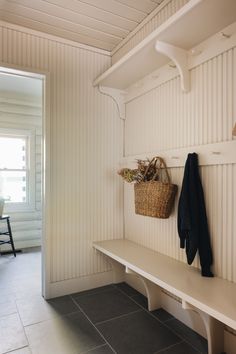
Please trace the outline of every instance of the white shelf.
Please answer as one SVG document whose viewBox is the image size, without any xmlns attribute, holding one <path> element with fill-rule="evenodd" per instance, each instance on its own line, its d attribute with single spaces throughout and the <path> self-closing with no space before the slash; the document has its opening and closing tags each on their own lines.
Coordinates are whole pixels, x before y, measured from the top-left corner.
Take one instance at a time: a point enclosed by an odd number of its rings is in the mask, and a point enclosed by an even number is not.
<svg viewBox="0 0 236 354">
<path fill-rule="evenodd" d="M 183 90 L 187 91 L 189 88 L 187 64 L 187 52 L 192 48 L 232 23 L 236 21 L 236 0 L 190 0 L 187 4 L 154 31 L 134 48 L 94 81 L 94 86 L 103 86 L 115 89 L 124 90 L 133 84 L 160 67 L 173 60 L 178 68 L 181 76 Z M 167 44 L 167 48 L 161 44 Z"/>
</svg>

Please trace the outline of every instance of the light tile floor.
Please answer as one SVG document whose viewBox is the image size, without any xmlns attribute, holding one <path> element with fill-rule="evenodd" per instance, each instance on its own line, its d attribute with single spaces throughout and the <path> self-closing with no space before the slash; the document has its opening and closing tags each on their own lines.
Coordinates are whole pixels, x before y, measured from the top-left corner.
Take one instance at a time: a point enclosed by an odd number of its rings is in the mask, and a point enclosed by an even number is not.
<svg viewBox="0 0 236 354">
<path fill-rule="evenodd" d="M 148 313 L 147 308 L 147 302 L 145 297 L 124 283 L 99 288 L 46 301 L 41 296 L 41 258 L 40 249 L 33 249 L 23 253 L 18 253 L 16 259 L 11 255 L 0 256 L 0 354 L 6 353 L 19 354 L 109 354 L 113 353 L 124 354 L 192 354 L 207 353 L 207 345 L 206 340 L 191 330 L 162 309 Z"/>
</svg>

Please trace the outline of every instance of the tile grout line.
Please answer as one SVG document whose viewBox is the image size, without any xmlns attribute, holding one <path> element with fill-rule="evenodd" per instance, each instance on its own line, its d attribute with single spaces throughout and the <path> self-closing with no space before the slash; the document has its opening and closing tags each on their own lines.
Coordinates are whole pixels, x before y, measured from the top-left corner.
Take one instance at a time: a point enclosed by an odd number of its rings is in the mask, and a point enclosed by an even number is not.
<svg viewBox="0 0 236 354">
<path fill-rule="evenodd" d="M 175 344 L 169 346 L 160 350 L 160 351 L 155 352 L 154 354 L 159 354 L 160 352 L 160 354 L 165 351 L 169 349 L 176 347 L 175 346 L 180 344 L 184 342 L 181 340 L 181 341 Z"/>
<path fill-rule="evenodd" d="M 138 305 L 144 310 L 151 316 L 155 319 L 160 323 L 162 324 L 172 332 L 183 341 L 187 343 L 188 344 L 200 354 L 201 354 L 201 353 L 194 345 L 184 338 L 170 327 L 164 322 L 161 321 L 156 317 L 147 309 L 141 305 L 132 298 L 133 297 L 129 295 L 122 290 L 117 287 L 116 287 L 120 292 L 124 294 L 135 303 Z M 174 316 L 174 318 L 167 321 L 165 322 L 169 322 L 174 320 L 176 319 Z M 204 353 L 203 354 L 208 354 L 206 353 L 208 352 Z M 144 296 L 144 295 L 140 293 L 140 294 Z"/>
<path fill-rule="evenodd" d="M 16 351 L 27 348 L 29 349 L 32 354 L 30 347 L 29 346 L 28 344 L 28 346 L 24 346 L 16 349 L 13 349 L 13 350 L 2 353 L 3 354 L 10 354 L 15 352 Z"/>
<path fill-rule="evenodd" d="M 166 324 L 163 323 L 166 327 L 179 337 L 181 339 L 188 344 L 195 350 L 198 352 L 196 353 L 202 354 L 200 353 L 204 354 L 207 354 L 208 352 L 208 351 L 203 353 L 197 348 L 189 341 L 185 338 L 181 336 L 181 335 Z M 175 317 L 174 319 L 172 319 L 166 322 L 170 322 L 176 319 Z"/>
<path fill-rule="evenodd" d="M 97 346 L 93 348 L 88 351 L 82 352 L 79 354 L 88 354 L 92 352 L 96 349 L 102 348 L 108 345 L 105 343 L 103 345 Z"/>
<path fill-rule="evenodd" d="M 166 324 L 166 322 L 168 322 L 168 323 L 176 319 L 176 318 L 171 319 L 167 321 L 165 322 L 163 322 L 160 320 L 145 308 L 141 305 L 140 305 L 149 315 L 155 319 L 164 326 L 177 336 L 179 338 L 183 341 L 187 343 L 188 344 L 200 354 L 201 353 L 198 348 L 197 348 L 190 342 L 185 338 L 181 336 L 181 335 Z M 136 303 L 137 303 L 134 299 L 133 301 Z M 208 353 L 204 353 L 202 354 L 206 354 Z"/>
<path fill-rule="evenodd" d="M 73 293 L 66 296 L 72 296 L 73 298 L 77 298 L 76 297 L 76 294 L 80 294 L 81 295 L 77 295 L 77 297 L 80 297 L 91 296 L 107 292 L 111 292 L 110 291 L 115 289 L 115 286 L 114 288 L 112 283 L 111 286 L 112 284 L 112 288 L 101 290 L 99 292 L 99 290 L 95 292 L 90 293 L 92 294 L 86 293 L 83 295 L 83 292 L 79 293 Z M 89 292 L 90 290 L 94 290 L 95 289 L 91 289 L 89 290 L 85 290 Z M 99 289 L 98 287 L 97 289 Z"/>
<path fill-rule="evenodd" d="M 16 300 L 15 301 L 16 306 L 17 310 L 17 313 L 20 320 L 20 322 L 22 326 L 25 337 L 28 344 L 26 346 L 19 348 L 15 349 L 17 350 L 22 348 L 29 347 L 30 351 L 31 351 L 31 350 L 27 334 L 26 333 L 24 325 L 21 317 L 20 314 L 18 306 Z"/>
<path fill-rule="evenodd" d="M 30 324 L 24 325 L 24 328 L 36 325 L 37 324 L 49 321 L 52 321 L 58 318 L 63 318 L 70 315 L 75 314 L 79 312 L 81 312 L 79 308 L 77 311 L 70 312 L 62 315 L 63 314 L 57 314 L 49 318 L 35 322 Z"/>
<path fill-rule="evenodd" d="M 120 316 L 114 317 L 108 320 L 103 321 L 99 322 L 94 325 L 90 320 L 86 314 L 84 312 L 80 306 L 76 303 L 78 307 L 81 311 L 89 320 L 95 327 L 97 330 L 97 327 L 96 326 L 101 324 L 109 322 L 120 318 L 128 316 L 128 315 L 143 311 L 143 310 L 149 315 L 159 322 L 160 323 L 164 325 L 164 323 L 162 322 L 157 318 L 150 312 L 145 308 L 137 302 L 130 296 L 126 293 L 117 287 L 113 284 L 112 283 L 112 287 L 117 290 L 131 300 L 141 308 L 138 310 L 127 313 Z M 184 339 L 178 335 L 177 336 L 180 340 L 180 341 L 175 343 L 174 345 L 170 346 L 171 347 L 183 342 L 184 342 Z M 170 330 L 174 333 L 168 326 L 164 326 L 169 330 Z M 167 347 L 162 350 L 162 351 L 168 349 L 169 347 Z M 160 352 L 156 352 L 153 354 L 157 354 Z M 101 332 L 98 329 L 99 333 Z M 73 299 L 75 302 L 77 301 Z M 105 338 L 104 339 L 106 342 Z"/>
<path fill-rule="evenodd" d="M 138 309 L 138 310 L 133 311 L 122 315 L 111 318 L 107 320 L 101 321 L 96 323 L 95 325 L 99 325 L 102 324 L 118 319 L 125 317 L 129 315 L 137 313 L 142 311 L 142 309 Z"/>
<path fill-rule="evenodd" d="M 103 339 L 108 346 L 109 346 L 113 353 L 117 354 L 115 350 L 113 348 L 105 338 L 99 330 L 93 323 L 86 314 L 83 310 L 76 302 L 72 297 L 73 296 L 69 295 L 72 300 L 79 309 L 87 319 L 92 325 L 99 334 Z"/>
</svg>

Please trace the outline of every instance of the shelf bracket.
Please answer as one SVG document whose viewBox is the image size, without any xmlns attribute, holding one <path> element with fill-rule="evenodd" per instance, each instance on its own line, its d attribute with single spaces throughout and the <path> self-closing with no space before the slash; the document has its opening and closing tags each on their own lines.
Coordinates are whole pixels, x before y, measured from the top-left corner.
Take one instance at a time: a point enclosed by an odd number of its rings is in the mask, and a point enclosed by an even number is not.
<svg viewBox="0 0 236 354">
<path fill-rule="evenodd" d="M 147 279 L 143 277 L 137 273 L 127 267 L 126 267 L 125 271 L 127 275 L 128 274 L 133 275 L 139 278 L 142 282 L 145 288 L 146 293 L 148 301 L 148 310 L 151 311 L 155 310 L 161 307 L 161 291 L 160 287 Z"/>
<path fill-rule="evenodd" d="M 124 282 L 125 278 L 125 267 L 121 264 L 113 259 L 107 256 L 105 256 L 106 259 L 111 266 L 112 268 L 113 275 L 112 280 L 113 284 L 115 284 L 119 283 Z"/>
<path fill-rule="evenodd" d="M 189 92 L 190 88 L 190 75 L 188 67 L 188 56 L 187 51 L 183 49 L 164 42 L 157 40 L 155 44 L 155 50 L 160 53 L 165 55 L 168 57 L 174 62 L 177 67 L 180 74 L 182 91 L 183 90 L 185 92 Z"/>
<path fill-rule="evenodd" d="M 212 317 L 206 313 L 198 309 L 194 306 L 183 300 L 182 303 L 182 307 L 183 309 L 193 311 L 199 314 L 199 315 L 203 321 L 206 331 L 208 343 L 208 353 L 211 354 L 218 354 L 223 352 L 224 350 L 224 324 Z"/>
<path fill-rule="evenodd" d="M 125 120 L 125 91 L 120 90 L 104 86 L 99 85 L 98 88 L 101 93 L 111 97 L 115 102 L 117 106 L 120 118 L 120 119 Z"/>
</svg>

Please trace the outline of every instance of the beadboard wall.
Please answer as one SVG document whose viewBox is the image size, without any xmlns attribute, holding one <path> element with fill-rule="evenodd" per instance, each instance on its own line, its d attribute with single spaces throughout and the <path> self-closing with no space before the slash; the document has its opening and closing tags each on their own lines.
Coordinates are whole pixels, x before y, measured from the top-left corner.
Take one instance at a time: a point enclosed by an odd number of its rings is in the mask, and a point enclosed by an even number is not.
<svg viewBox="0 0 236 354">
<path fill-rule="evenodd" d="M 190 0 L 164 0 L 164 1 L 159 8 L 150 14 L 148 19 L 146 19 L 133 31 L 113 50 L 112 55 L 112 62 L 113 64 L 133 48 L 147 36 L 176 12 Z"/>
<path fill-rule="evenodd" d="M 108 97 L 99 93 L 98 89 L 93 87 L 93 80 L 101 73 L 111 65 L 111 59 L 109 54 L 103 51 L 79 45 L 9 24 L 0 22 L 0 60 L 6 65 L 16 65 L 20 67 L 26 67 L 32 70 L 42 70 L 50 73 L 50 176 L 51 180 L 50 211 L 51 217 L 50 248 L 49 287 L 46 296 L 51 297 L 99 286 L 111 281 L 108 265 L 101 256 L 95 254 L 92 248 L 92 241 L 97 240 L 120 238 L 123 232 L 123 202 L 122 183 L 116 173 L 117 166 L 123 151 L 122 139 L 123 135 L 123 122 L 119 119 L 115 103 Z"/>
<path fill-rule="evenodd" d="M 29 129 L 33 130 L 35 137 L 35 205 L 34 210 L 19 212 L 7 212 L 11 218 L 11 225 L 14 238 L 15 247 L 18 249 L 37 246 L 41 245 L 42 223 L 42 200 L 41 196 L 42 168 L 42 155 L 41 151 L 42 131 L 42 104 L 39 99 L 29 96 L 0 91 L 0 128 Z M 11 247 L 6 245 L 0 249 L 8 249 Z"/>
<path fill-rule="evenodd" d="M 146 153 L 153 151 L 157 151 L 232 140 L 232 128 L 236 119 L 236 104 L 235 100 L 236 88 L 236 48 L 233 48 L 192 69 L 191 74 L 191 91 L 185 95 L 180 88 L 180 80 L 178 76 L 126 104 L 126 109 L 127 118 L 125 124 L 125 155 L 129 156 Z M 201 167 L 201 173 L 205 196 L 214 256 L 214 270 L 215 274 L 225 279 L 236 282 L 236 244 L 235 240 L 236 228 L 235 210 L 236 200 L 236 164 L 208 166 Z M 179 240 L 176 226 L 177 205 L 169 219 L 164 220 L 140 216 L 134 214 L 133 191 L 132 186 L 125 184 L 125 237 L 136 242 L 179 260 L 185 261 L 185 252 L 179 248 Z M 172 181 L 178 185 L 180 191 L 183 175 L 183 168 L 171 168 Z M 193 266 L 199 266 L 197 259 Z"/>
</svg>

